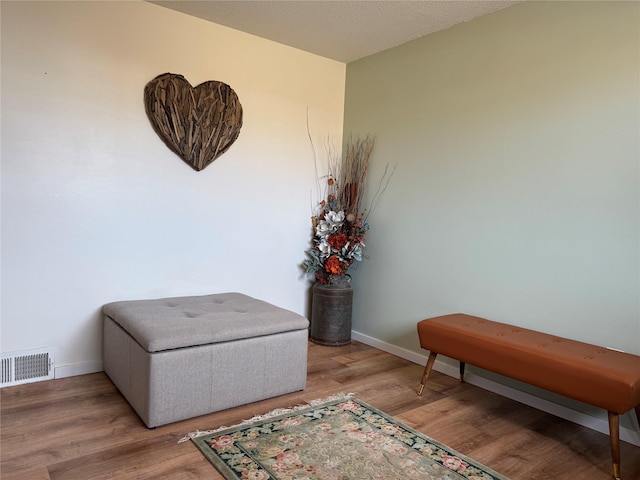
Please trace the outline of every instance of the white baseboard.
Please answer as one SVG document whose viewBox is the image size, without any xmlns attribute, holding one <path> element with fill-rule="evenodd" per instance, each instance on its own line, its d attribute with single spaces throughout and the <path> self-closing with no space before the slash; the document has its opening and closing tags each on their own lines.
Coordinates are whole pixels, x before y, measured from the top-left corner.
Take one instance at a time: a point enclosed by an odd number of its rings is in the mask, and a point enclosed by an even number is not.
<svg viewBox="0 0 640 480">
<path fill-rule="evenodd" d="M 103 368 L 102 362 L 89 362 L 85 363 L 75 364 L 63 366 L 56 366 L 54 370 L 56 379 L 80 375 L 102 372 Z"/>
<path fill-rule="evenodd" d="M 609 431 L 608 421 L 602 420 L 521 391 L 492 381 L 468 371 L 465 375 L 465 382 L 495 393 L 556 416 L 607 435 Z M 423 366 L 425 365 L 428 357 L 400 347 L 395 346 L 352 330 L 353 339 Z M 624 427 L 620 427 L 620 439 L 633 445 L 640 446 L 640 432 Z M 455 378 L 459 378 L 459 370 L 455 367 L 436 360 L 434 367 L 436 371 Z M 416 388 L 420 379 L 417 379 Z"/>
</svg>

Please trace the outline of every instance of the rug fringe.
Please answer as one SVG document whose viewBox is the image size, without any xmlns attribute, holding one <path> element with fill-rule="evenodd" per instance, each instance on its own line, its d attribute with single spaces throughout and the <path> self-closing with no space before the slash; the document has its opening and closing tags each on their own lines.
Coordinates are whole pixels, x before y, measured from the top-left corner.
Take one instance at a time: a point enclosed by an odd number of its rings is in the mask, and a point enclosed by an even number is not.
<svg viewBox="0 0 640 480">
<path fill-rule="evenodd" d="M 325 403 L 354 398 L 356 394 L 354 393 L 345 393 L 341 392 L 324 398 L 316 399 L 310 401 L 306 404 L 302 404 L 287 408 L 283 408 L 275 409 L 263 415 L 257 415 L 249 419 L 242 421 L 238 424 L 230 426 L 222 426 L 212 430 L 200 431 L 198 430 L 188 433 L 177 441 L 180 443 L 202 436 L 216 433 L 225 429 L 243 426 L 257 421 L 266 420 L 277 416 L 291 413 L 310 407 L 321 405 Z"/>
</svg>

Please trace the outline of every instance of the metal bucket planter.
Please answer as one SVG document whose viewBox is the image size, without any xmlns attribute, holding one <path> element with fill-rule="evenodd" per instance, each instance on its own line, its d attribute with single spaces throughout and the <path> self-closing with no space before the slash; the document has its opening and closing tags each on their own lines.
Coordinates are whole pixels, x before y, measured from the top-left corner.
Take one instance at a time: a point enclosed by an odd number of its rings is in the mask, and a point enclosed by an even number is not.
<svg viewBox="0 0 640 480">
<path fill-rule="evenodd" d="M 353 290 L 346 281 L 346 285 L 327 285 L 319 283 L 314 284 L 312 291 L 312 309 L 310 333 L 310 340 L 317 344 L 329 346 L 339 346 L 349 344 L 351 340 L 351 325 Z"/>
</svg>

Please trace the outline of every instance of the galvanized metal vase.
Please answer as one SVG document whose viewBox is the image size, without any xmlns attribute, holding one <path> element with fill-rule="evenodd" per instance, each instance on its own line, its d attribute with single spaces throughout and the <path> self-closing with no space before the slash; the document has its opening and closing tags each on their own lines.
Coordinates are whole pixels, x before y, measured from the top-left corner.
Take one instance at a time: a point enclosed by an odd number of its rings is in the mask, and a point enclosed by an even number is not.
<svg viewBox="0 0 640 480">
<path fill-rule="evenodd" d="M 329 346 L 339 346 L 349 344 L 351 340 L 351 326 L 353 291 L 347 274 L 339 281 L 335 281 L 330 284 L 315 283 L 312 290 L 312 309 L 310 333 L 310 340 L 317 344 Z"/>
</svg>

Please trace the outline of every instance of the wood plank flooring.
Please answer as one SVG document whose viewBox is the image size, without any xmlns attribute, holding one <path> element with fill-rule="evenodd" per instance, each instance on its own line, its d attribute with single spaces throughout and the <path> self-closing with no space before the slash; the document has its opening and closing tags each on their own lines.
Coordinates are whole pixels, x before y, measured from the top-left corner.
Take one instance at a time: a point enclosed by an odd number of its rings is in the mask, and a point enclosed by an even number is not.
<svg viewBox="0 0 640 480">
<path fill-rule="evenodd" d="M 436 372 L 432 375 L 421 398 L 415 392 L 423 367 L 360 343 L 341 347 L 327 347 L 309 344 L 308 387 L 303 391 L 152 429 L 146 428 L 104 373 L 98 373 L 0 389 L 0 477 L 5 480 L 196 479 L 222 480 L 221 476 L 191 442 L 177 443 L 188 432 L 230 425 L 276 408 L 296 405 L 340 392 L 354 392 L 360 398 L 411 426 L 494 469 L 513 480 L 610 480 L 609 437 Z M 621 442 L 622 480 L 640 480 L 640 448 Z"/>
</svg>

